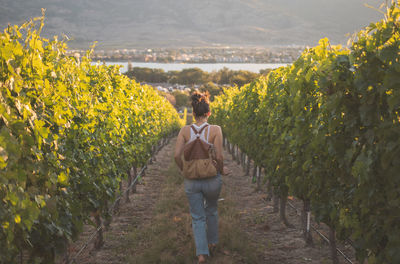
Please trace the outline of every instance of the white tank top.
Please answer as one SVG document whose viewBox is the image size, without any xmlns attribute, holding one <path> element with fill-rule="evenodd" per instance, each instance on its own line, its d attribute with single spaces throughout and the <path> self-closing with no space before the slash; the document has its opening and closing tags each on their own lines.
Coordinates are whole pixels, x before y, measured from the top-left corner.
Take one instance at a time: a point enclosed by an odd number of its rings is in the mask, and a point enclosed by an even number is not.
<svg viewBox="0 0 400 264">
<path fill-rule="evenodd" d="M 205 131 L 206 129 L 203 130 L 200 135 L 200 139 L 201 139 L 209 143 L 208 141 L 210 132 L 210 124 L 207 129 L 208 130 L 207 134 L 207 138 L 205 138 Z M 190 142 L 196 139 L 196 135 L 192 128 L 190 128 L 190 140 L 187 142 Z M 198 131 L 208 124 L 207 121 L 200 126 L 195 125 L 197 124 L 193 124 L 193 125 L 197 131 Z"/>
</svg>

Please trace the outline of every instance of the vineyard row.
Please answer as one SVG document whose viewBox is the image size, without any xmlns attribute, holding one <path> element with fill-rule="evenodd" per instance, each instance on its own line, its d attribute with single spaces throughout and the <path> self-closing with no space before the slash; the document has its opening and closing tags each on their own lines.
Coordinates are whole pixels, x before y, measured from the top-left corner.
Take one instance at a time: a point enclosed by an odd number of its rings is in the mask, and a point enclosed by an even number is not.
<svg viewBox="0 0 400 264">
<path fill-rule="evenodd" d="M 83 57 L 66 56 L 67 43 L 56 38 L 51 40 L 40 37 L 44 16 L 19 26 L 10 26 L 0 33 L 0 229 L 0 263 L 16 263 L 23 259 L 30 263 L 54 263 L 56 255 L 62 255 L 68 245 L 77 238 L 86 222 L 95 225 L 101 218 L 108 222 L 111 217 L 110 208 L 120 192 L 120 182 L 130 174 L 130 168 L 141 168 L 150 157 L 156 143 L 181 127 L 184 122 L 170 103 L 150 87 L 141 85 L 120 74 L 118 67 L 108 67 L 101 65 L 91 65 L 90 51 Z M 96 221 L 91 221 L 91 216 L 96 216 Z"/>
<path fill-rule="evenodd" d="M 292 65 L 274 70 L 269 75 L 239 88 L 227 89 L 212 104 L 213 114 L 210 121 L 221 126 L 224 134 L 231 143 L 236 145 L 254 161 L 256 165 L 265 169 L 265 180 L 284 205 L 289 194 L 303 200 L 305 212 L 311 210 L 317 221 L 325 223 L 334 230 L 338 239 L 353 241 L 357 258 L 362 264 L 365 259 L 370 263 L 400 263 L 400 145 L 400 11 L 398 2 L 394 1 L 387 11 L 384 20 L 371 24 L 356 35 L 347 48 L 331 45 L 327 39 L 322 39 L 318 46 L 306 49 Z"/>
</svg>

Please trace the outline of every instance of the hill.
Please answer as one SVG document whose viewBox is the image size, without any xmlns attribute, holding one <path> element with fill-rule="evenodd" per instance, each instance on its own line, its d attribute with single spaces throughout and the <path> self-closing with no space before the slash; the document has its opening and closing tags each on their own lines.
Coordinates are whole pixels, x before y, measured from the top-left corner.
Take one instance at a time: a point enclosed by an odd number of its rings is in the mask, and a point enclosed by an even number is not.
<svg viewBox="0 0 400 264">
<path fill-rule="evenodd" d="M 382 0 L 374 0 L 247 0 L 148 0 L 144 1 L 134 0 L 76 0 L 72 1 L 56 0 L 0 0 L 0 25 L 3 29 L 9 23 L 20 23 L 32 17 L 41 16 L 41 8 L 46 8 L 46 19 L 45 36 L 65 34 L 74 40 L 68 44 L 73 47 L 86 48 L 94 41 L 99 41 L 98 47 L 150 47 L 207 46 L 229 45 L 234 46 L 263 46 L 296 44 L 301 45 L 315 45 L 320 38 L 328 37 L 335 43 L 345 43 L 348 38 L 345 34 L 351 34 L 372 22 L 384 16 L 375 10 L 365 7 L 365 2 L 378 8 Z"/>
</svg>

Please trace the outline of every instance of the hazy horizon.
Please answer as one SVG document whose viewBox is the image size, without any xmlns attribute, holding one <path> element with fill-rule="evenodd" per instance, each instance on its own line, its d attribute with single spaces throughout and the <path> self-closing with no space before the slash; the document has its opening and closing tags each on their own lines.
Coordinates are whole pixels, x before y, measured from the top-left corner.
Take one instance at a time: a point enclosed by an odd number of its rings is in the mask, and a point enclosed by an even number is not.
<svg viewBox="0 0 400 264">
<path fill-rule="evenodd" d="M 0 24 L 3 29 L 8 23 L 16 24 L 41 15 L 41 8 L 46 8 L 46 20 L 43 35 L 47 37 L 66 34 L 71 40 L 68 45 L 72 48 L 88 48 L 94 41 L 98 41 L 97 48 L 139 48 L 146 47 L 153 48 L 205 47 L 231 46 L 258 47 L 298 45 L 316 45 L 319 39 L 327 37 L 335 44 L 345 44 L 350 35 L 383 17 L 378 11 L 364 6 L 365 3 L 378 8 L 383 1 L 379 0 L 282 0 L 278 1 L 268 0 L 216 0 L 212 1 L 180 0 L 152 0 L 142 1 L 122 0 L 115 2 L 108 0 L 79 0 L 68 2 L 60 0 L 0 0 Z"/>
</svg>

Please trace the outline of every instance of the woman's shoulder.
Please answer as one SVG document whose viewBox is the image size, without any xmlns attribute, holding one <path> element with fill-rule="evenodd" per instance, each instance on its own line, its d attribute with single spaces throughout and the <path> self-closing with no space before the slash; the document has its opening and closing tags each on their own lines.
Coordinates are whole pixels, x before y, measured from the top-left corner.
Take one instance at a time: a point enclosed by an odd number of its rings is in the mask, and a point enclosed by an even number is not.
<svg viewBox="0 0 400 264">
<path fill-rule="evenodd" d="M 181 132 L 185 132 L 189 130 L 190 130 L 191 125 L 186 125 L 181 128 Z"/>
<path fill-rule="evenodd" d="M 210 132 L 214 132 L 213 131 L 216 133 L 220 132 L 221 131 L 222 131 L 220 126 L 218 125 L 209 124 L 210 128 Z"/>
<path fill-rule="evenodd" d="M 209 126 L 215 129 L 220 129 L 220 126 L 218 125 L 213 124 L 209 124 Z"/>
<path fill-rule="evenodd" d="M 183 138 L 185 142 L 190 138 L 190 125 L 186 125 L 184 126 L 180 129 L 180 131 L 178 137 L 182 137 Z"/>
</svg>

